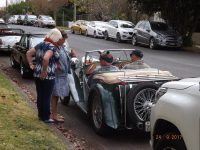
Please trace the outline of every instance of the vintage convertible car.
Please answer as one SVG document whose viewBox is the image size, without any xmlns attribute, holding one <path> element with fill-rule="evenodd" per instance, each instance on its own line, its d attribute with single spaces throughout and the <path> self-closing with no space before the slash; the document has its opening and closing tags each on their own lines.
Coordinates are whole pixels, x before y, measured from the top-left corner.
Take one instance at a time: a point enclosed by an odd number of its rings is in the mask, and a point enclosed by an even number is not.
<svg viewBox="0 0 200 150">
<path fill-rule="evenodd" d="M 125 64 L 130 63 L 130 54 L 133 49 L 109 49 L 110 53 L 113 55 L 114 59 L 113 65 L 119 67 L 119 71 L 100 72 L 96 72 L 91 75 L 92 70 L 94 70 L 99 64 L 99 59 L 100 53 L 104 52 L 104 50 L 99 50 L 87 51 L 85 55 L 77 66 L 75 70 L 72 69 L 72 75 L 70 75 L 70 87 L 71 95 L 73 99 L 79 108 L 85 112 L 89 117 L 97 134 L 102 135 L 108 133 L 107 131 L 111 128 L 116 129 L 139 129 L 143 131 L 150 131 L 150 115 L 151 107 L 154 102 L 154 99 L 156 91 L 162 84 L 169 81 L 178 79 L 167 71 L 163 71 L 156 69 L 152 68 L 136 70 L 125 70 L 121 69 Z M 87 82 L 91 80 L 93 82 Z"/>
<path fill-rule="evenodd" d="M 5 28 L 0 28 L 0 51 L 10 51 L 12 47 L 13 47 L 16 42 L 20 42 L 19 41 L 21 37 L 24 32 L 22 29 Z"/>
</svg>

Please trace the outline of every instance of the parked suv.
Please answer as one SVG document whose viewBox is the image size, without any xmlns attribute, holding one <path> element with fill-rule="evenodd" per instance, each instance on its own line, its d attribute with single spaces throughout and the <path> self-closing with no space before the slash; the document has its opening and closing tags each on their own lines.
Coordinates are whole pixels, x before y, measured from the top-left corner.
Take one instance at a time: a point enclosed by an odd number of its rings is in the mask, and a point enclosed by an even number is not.
<svg viewBox="0 0 200 150">
<path fill-rule="evenodd" d="M 42 27 L 55 27 L 56 25 L 56 24 L 52 17 L 51 16 L 39 15 L 38 18 L 35 23 L 35 26 Z"/>
<path fill-rule="evenodd" d="M 134 29 L 133 34 L 132 40 L 132 44 L 135 45 L 138 43 L 149 45 L 150 48 L 153 49 L 157 48 L 158 46 L 167 47 L 175 47 L 180 48 L 182 45 L 182 38 L 178 32 L 170 28 L 167 24 L 163 22 L 145 21 L 141 21 L 139 22 L 138 22 Z"/>
<path fill-rule="evenodd" d="M 34 25 L 35 22 L 37 18 L 37 16 L 33 15 L 26 15 L 24 19 L 24 25 Z"/>
<path fill-rule="evenodd" d="M 124 40 L 124 41 L 131 40 L 132 38 L 133 31 L 134 25 L 132 22 L 120 20 L 110 20 L 106 26 L 105 29 L 104 37 L 107 41 L 110 38 L 116 39 L 117 42 L 120 42 Z"/>
<path fill-rule="evenodd" d="M 151 113 L 151 144 L 154 150 L 162 150 L 166 149 L 175 150 L 200 150 L 200 143 L 199 145 L 200 138 L 200 81 L 200 77 L 198 78 L 191 78 L 183 79 L 178 81 L 174 81 L 163 84 L 159 89 L 156 94 L 156 101 L 155 99 L 156 104 L 152 106 Z"/>
<path fill-rule="evenodd" d="M 23 25 L 24 21 L 25 15 L 19 15 L 17 19 L 17 24 L 22 25 Z"/>
</svg>

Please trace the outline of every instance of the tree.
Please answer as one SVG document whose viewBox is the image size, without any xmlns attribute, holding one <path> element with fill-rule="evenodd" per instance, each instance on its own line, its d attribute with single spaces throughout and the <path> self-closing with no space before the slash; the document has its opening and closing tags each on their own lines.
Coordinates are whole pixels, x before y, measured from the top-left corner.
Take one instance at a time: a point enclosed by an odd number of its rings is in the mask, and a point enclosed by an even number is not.
<svg viewBox="0 0 200 150">
<path fill-rule="evenodd" d="M 13 4 L 8 6 L 8 13 L 11 14 L 24 14 L 30 11 L 32 11 L 32 7 L 30 3 L 28 2 L 23 2 L 23 1 L 20 3 Z"/>
<path fill-rule="evenodd" d="M 156 12 L 161 12 L 162 18 L 166 20 L 168 23 L 179 31 L 183 37 L 184 43 L 186 45 L 191 45 L 192 43 L 192 35 L 195 30 L 197 27 L 198 21 L 200 18 L 200 1 L 192 0 L 132 0 L 134 4 L 135 3 L 139 10 L 150 15 L 151 15 Z"/>
</svg>

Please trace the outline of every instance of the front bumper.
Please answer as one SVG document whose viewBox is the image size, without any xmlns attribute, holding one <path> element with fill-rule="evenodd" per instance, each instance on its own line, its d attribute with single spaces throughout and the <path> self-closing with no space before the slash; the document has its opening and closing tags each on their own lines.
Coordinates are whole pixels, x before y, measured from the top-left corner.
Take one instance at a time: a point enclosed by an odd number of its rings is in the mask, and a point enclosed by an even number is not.
<svg viewBox="0 0 200 150">
<path fill-rule="evenodd" d="M 129 33 L 121 33 L 121 40 L 132 40 L 132 37 L 133 33 L 131 32 L 127 32 Z"/>
<path fill-rule="evenodd" d="M 177 48 L 182 46 L 182 42 L 180 41 L 177 40 L 179 39 L 169 39 L 165 38 L 167 39 L 156 39 L 156 44 L 157 46 L 166 47 L 172 47 Z"/>
<path fill-rule="evenodd" d="M 56 26 L 55 23 L 43 23 L 44 26 L 51 26 L 55 27 Z"/>
<path fill-rule="evenodd" d="M 104 32 L 102 31 L 98 31 L 96 32 L 98 37 L 104 37 Z"/>
</svg>

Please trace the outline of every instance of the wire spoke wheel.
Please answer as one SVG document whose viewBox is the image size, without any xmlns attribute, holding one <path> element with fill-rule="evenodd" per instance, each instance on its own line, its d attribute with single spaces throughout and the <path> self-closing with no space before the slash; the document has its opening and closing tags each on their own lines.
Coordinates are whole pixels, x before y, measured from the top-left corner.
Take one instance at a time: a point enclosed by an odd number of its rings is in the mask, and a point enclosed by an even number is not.
<svg viewBox="0 0 200 150">
<path fill-rule="evenodd" d="M 103 115 L 102 105 L 100 99 L 100 97 L 96 95 L 95 97 L 94 95 L 94 99 L 92 107 L 92 116 L 95 127 L 99 129 L 102 125 Z"/>
<path fill-rule="evenodd" d="M 134 99 L 133 107 L 136 115 L 141 121 L 146 121 L 150 120 L 150 117 L 151 107 L 154 102 L 154 101 L 156 90 L 151 88 L 145 88 L 147 89 L 143 89 L 139 92 L 138 93 Z"/>
</svg>

